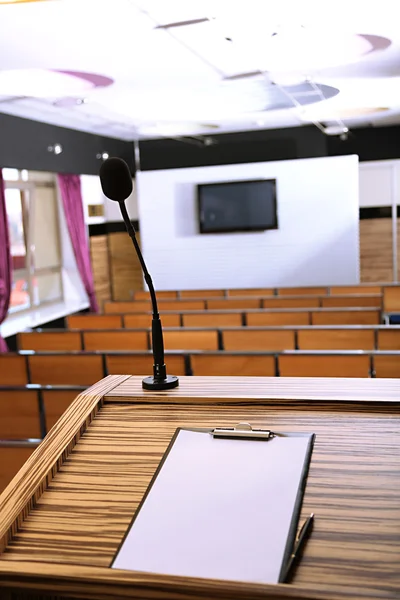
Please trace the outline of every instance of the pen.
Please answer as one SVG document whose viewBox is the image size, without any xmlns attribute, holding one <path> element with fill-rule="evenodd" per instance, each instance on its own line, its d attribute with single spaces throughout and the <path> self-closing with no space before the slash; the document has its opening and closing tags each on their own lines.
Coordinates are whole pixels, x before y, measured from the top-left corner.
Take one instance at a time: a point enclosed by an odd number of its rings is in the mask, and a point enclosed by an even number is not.
<svg viewBox="0 0 400 600">
<path fill-rule="evenodd" d="M 285 576 L 284 580 L 287 584 L 292 577 L 294 568 L 301 556 L 305 545 L 305 543 L 311 533 L 313 527 L 314 517 L 314 512 L 306 519 L 298 535 L 294 549 L 289 559 Z"/>
</svg>

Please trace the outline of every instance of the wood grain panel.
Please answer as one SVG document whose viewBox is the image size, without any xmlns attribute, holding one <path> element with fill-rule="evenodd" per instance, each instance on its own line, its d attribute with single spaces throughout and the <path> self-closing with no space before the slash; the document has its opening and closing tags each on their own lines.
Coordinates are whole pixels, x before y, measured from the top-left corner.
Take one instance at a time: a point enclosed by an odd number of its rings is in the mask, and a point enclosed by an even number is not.
<svg viewBox="0 0 400 600">
<path fill-rule="evenodd" d="M 234 355 L 225 353 L 219 354 L 194 354 L 190 356 L 193 375 L 204 376 L 275 376 L 275 357 L 268 355 Z"/>
<path fill-rule="evenodd" d="M 28 378 L 25 357 L 10 353 L 0 354 L 0 385 L 5 386 L 22 386 L 28 384 Z"/>
<path fill-rule="evenodd" d="M 20 446 L 4 446 L 0 445 L 0 495 L 6 487 L 31 455 L 35 449 L 35 446 L 30 446 L 26 447 Z"/>
<path fill-rule="evenodd" d="M 248 326 L 266 326 L 289 325 L 310 325 L 311 314 L 307 311 L 303 311 L 269 312 L 262 312 L 246 313 L 246 321 Z"/>
<path fill-rule="evenodd" d="M 112 298 L 116 301 L 126 301 L 132 299 L 136 291 L 143 290 L 143 277 L 141 267 L 129 236 L 124 232 L 110 233 L 108 238 L 110 257 L 110 270 L 112 286 Z M 140 246 L 140 235 L 138 232 L 136 236 Z"/>
<path fill-rule="evenodd" d="M 110 331 L 83 331 L 84 349 L 88 351 L 126 350 L 147 350 L 149 347 L 149 336 L 147 331 L 135 330 L 118 330 L 114 331 L 108 330 Z"/>
<path fill-rule="evenodd" d="M 374 307 L 381 308 L 382 302 L 382 295 L 365 295 L 343 296 L 338 295 L 331 297 L 321 298 L 321 304 L 323 308 L 342 307 Z"/>
<path fill-rule="evenodd" d="M 179 331 L 164 330 L 164 345 L 166 350 L 218 350 L 218 336 L 217 331 L 204 330 L 192 331 L 183 330 Z"/>
<path fill-rule="evenodd" d="M 262 299 L 262 306 L 264 309 L 283 308 L 318 308 L 320 305 L 320 301 L 319 297 L 315 297 L 289 298 L 277 297 L 273 298 Z"/>
<path fill-rule="evenodd" d="M 33 390 L 22 389 L 18 390 L 0 390 L 0 439 L 17 439 L 40 438 L 41 434 L 39 415 L 39 409 L 38 390 Z"/>
<path fill-rule="evenodd" d="M 311 316 L 313 326 L 314 325 L 377 325 L 381 323 L 380 312 L 379 310 L 357 309 L 347 311 L 343 309 L 337 311 L 333 310 L 319 311 L 312 311 Z"/>
<path fill-rule="evenodd" d="M 175 299 L 178 297 L 176 291 L 162 291 L 156 290 L 157 299 Z M 150 293 L 147 291 L 142 290 L 142 291 L 139 290 L 134 293 L 134 299 L 137 300 L 143 300 L 150 299 Z"/>
<path fill-rule="evenodd" d="M 76 332 L 61 330 L 57 332 L 36 331 L 28 332 L 22 332 L 18 334 L 18 346 L 20 350 L 49 351 L 78 351 L 82 350 L 82 346 L 81 333 Z"/>
<path fill-rule="evenodd" d="M 279 372 L 281 377 L 349 377 L 353 378 L 370 376 L 370 359 L 368 355 L 319 355 L 313 354 L 307 355 L 295 354 L 291 355 L 280 355 L 278 358 L 278 364 Z"/>
<path fill-rule="evenodd" d="M 150 328 L 152 321 L 152 316 L 149 312 L 149 314 L 127 314 L 123 316 L 125 328 Z M 180 313 L 177 314 L 162 314 L 161 319 L 163 327 L 180 327 Z"/>
<path fill-rule="evenodd" d="M 376 378 L 400 378 L 400 355 L 389 355 L 382 354 L 378 355 L 374 355 L 373 360 L 373 366 Z"/>
<path fill-rule="evenodd" d="M 121 354 L 115 355 L 107 355 L 106 360 L 107 370 L 108 374 L 112 374 L 117 375 L 124 374 L 145 376 L 153 373 L 153 357 L 150 352 L 145 354 L 125 355 Z M 165 354 L 165 362 L 168 374 L 179 375 L 185 375 L 186 372 L 184 355 L 174 354 Z"/>
<path fill-rule="evenodd" d="M 254 309 L 261 308 L 261 299 L 255 298 L 243 298 L 239 299 L 232 299 L 210 300 L 207 301 L 207 308 L 210 310 L 224 310 L 247 309 Z"/>
<path fill-rule="evenodd" d="M 100 307 L 102 307 L 103 303 L 111 299 L 110 260 L 109 261 L 108 235 L 102 236 L 94 236 L 90 237 L 90 252 L 96 298 Z"/>
<path fill-rule="evenodd" d="M 254 330 L 243 328 L 239 330 L 222 330 L 223 348 L 226 350 L 259 350 L 274 351 L 295 349 L 295 335 L 293 330 Z"/>
<path fill-rule="evenodd" d="M 50 430 L 79 394 L 79 392 L 75 390 L 56 390 L 43 390 L 42 395 L 44 406 L 45 416 L 46 432 Z"/>
<path fill-rule="evenodd" d="M 364 294 L 369 295 L 371 294 L 380 295 L 382 294 L 382 286 L 376 286 L 365 283 L 360 285 L 352 286 L 333 286 L 329 288 L 330 295 L 360 295 Z"/>
<path fill-rule="evenodd" d="M 400 350 L 400 329 L 393 329 L 389 327 L 386 329 L 380 329 L 377 334 L 378 342 L 378 350 Z"/>
<path fill-rule="evenodd" d="M 384 288 L 383 295 L 383 308 L 385 312 L 400 313 L 400 286 L 389 286 Z"/>
<path fill-rule="evenodd" d="M 360 220 L 360 274 L 362 282 L 389 282 L 393 281 L 392 237 L 392 219 L 380 219 Z"/>
<path fill-rule="evenodd" d="M 91 385 L 103 378 L 104 374 L 102 359 L 101 355 L 96 356 L 80 354 L 78 355 L 33 355 L 28 357 L 29 366 L 31 376 L 29 382 L 44 385 Z"/>
<path fill-rule="evenodd" d="M 288 288 L 277 288 L 277 294 L 281 296 L 282 295 L 318 295 L 318 296 L 327 294 L 327 287 L 290 287 Z"/>
<path fill-rule="evenodd" d="M 185 299 L 186 298 L 205 298 L 220 297 L 224 297 L 225 293 L 224 290 L 183 290 L 179 292 L 181 298 Z"/>
<path fill-rule="evenodd" d="M 206 313 L 184 314 L 183 317 L 183 327 L 229 327 L 242 326 L 242 313 Z"/>
<path fill-rule="evenodd" d="M 317 329 L 299 330 L 297 334 L 297 341 L 299 350 L 344 350 L 348 349 L 361 350 L 373 350 L 375 347 L 375 336 L 374 329 Z"/>
<path fill-rule="evenodd" d="M 274 295 L 275 291 L 273 288 L 254 288 L 252 289 L 235 289 L 227 290 L 227 295 L 232 297 L 239 296 L 243 297 L 254 296 L 260 297 L 260 298 Z"/>
<path fill-rule="evenodd" d="M 99 315 L 85 314 L 80 315 L 70 315 L 67 319 L 67 327 L 70 329 L 113 329 L 122 328 L 122 316 L 118 315 L 104 314 Z"/>
</svg>

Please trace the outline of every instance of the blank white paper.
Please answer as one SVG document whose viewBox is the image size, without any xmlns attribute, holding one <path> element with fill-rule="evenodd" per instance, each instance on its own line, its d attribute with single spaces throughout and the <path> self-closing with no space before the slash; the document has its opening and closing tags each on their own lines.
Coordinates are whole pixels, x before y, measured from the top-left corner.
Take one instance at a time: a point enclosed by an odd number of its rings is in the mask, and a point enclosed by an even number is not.
<svg viewBox="0 0 400 600">
<path fill-rule="evenodd" d="M 214 439 L 211 434 L 181 430 L 114 561 L 113 568 L 182 576 L 265 583 L 278 583 L 283 558 L 307 454 L 310 436 L 275 437 L 269 441 L 251 441 L 240 439 Z"/>
</svg>

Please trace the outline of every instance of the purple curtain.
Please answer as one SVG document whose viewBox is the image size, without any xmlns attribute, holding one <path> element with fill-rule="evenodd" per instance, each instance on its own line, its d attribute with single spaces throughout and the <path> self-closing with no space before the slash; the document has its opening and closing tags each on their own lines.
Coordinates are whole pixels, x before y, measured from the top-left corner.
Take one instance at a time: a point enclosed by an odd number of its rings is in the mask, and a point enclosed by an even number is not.
<svg viewBox="0 0 400 600">
<path fill-rule="evenodd" d="M 80 275 L 90 302 L 90 308 L 92 312 L 98 312 L 98 306 L 95 294 L 93 276 L 90 259 L 89 247 L 87 241 L 82 198 L 80 176 L 71 174 L 59 174 L 58 179 L 65 216 L 70 237 L 75 257 Z"/>
<path fill-rule="evenodd" d="M 7 315 L 10 301 L 12 282 L 12 270 L 10 244 L 5 198 L 5 188 L 1 168 L 0 171 L 0 324 L 4 321 Z M 6 343 L 0 334 L 0 352 L 7 352 L 8 348 Z"/>
</svg>

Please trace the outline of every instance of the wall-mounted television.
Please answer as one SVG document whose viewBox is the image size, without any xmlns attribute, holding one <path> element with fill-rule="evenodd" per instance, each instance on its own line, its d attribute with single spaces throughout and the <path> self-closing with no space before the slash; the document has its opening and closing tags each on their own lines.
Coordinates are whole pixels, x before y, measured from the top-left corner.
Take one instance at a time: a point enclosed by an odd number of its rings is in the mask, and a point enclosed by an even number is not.
<svg viewBox="0 0 400 600">
<path fill-rule="evenodd" d="M 276 179 L 266 179 L 264 180 L 255 180 L 200 184 L 197 187 L 199 226 L 200 233 L 219 233 L 238 232 L 261 231 L 278 228 L 277 212 Z"/>
</svg>

